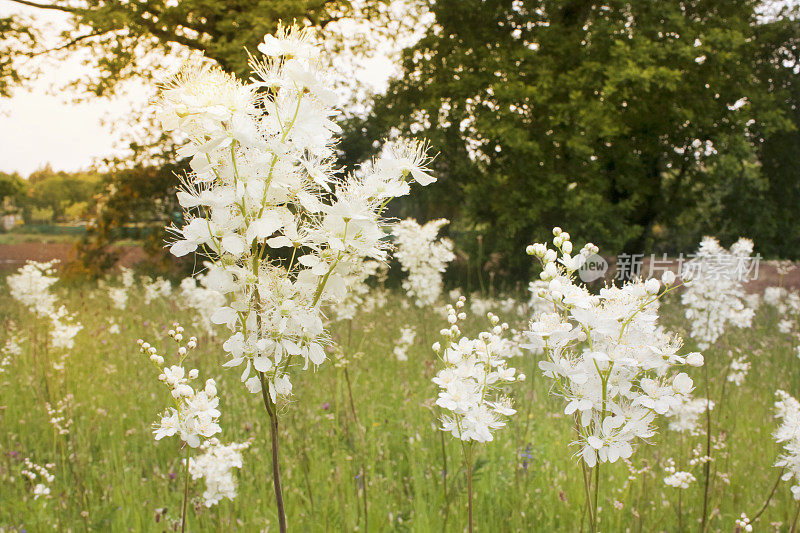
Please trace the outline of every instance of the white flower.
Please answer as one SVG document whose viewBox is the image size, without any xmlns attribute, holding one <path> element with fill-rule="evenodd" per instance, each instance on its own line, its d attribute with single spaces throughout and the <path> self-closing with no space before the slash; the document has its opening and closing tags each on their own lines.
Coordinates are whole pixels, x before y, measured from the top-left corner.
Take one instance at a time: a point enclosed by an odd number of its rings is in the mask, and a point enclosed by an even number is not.
<svg viewBox="0 0 800 533">
<path fill-rule="evenodd" d="M 542 281 L 536 282 L 537 304 L 542 311 L 535 314 L 526 332 L 528 343 L 523 346 L 546 357 L 538 363 L 544 375 L 556 382 L 554 388 L 565 400 L 564 414 L 575 418 L 579 455 L 590 468 L 600 462 L 613 462 L 631 457 L 635 440 L 650 438 L 654 433 L 653 423 L 657 414 L 667 414 L 679 407 L 694 385 L 686 373 L 673 373 L 673 368 L 686 360 L 678 354 L 682 341 L 657 325 L 660 284 L 656 279 L 628 282 L 621 286 L 607 286 L 594 295 L 577 282 L 574 269 L 577 263 L 570 254 L 573 248 L 568 234 L 555 227 L 553 240 L 559 251 L 548 249 L 545 243 L 533 244 L 530 249 L 543 265 Z M 575 257 L 584 257 L 597 252 L 597 247 L 587 243 Z M 697 354 L 690 357 L 693 364 L 702 364 L 702 357 Z"/>
<path fill-rule="evenodd" d="M 225 324 L 233 333 L 222 345 L 230 358 L 225 367 L 243 366 L 241 380 L 250 393 L 259 393 L 266 381 L 272 401 L 292 394 L 291 372 L 322 364 L 326 359 L 325 347 L 332 342 L 325 328 L 325 309 L 341 310 L 340 318 L 350 318 L 366 298 L 365 281 L 386 258 L 384 207 L 390 198 L 409 193 L 409 182 L 431 183 L 425 144 L 409 141 L 388 142 L 380 156 L 351 174 L 339 175 L 333 156 L 339 126 L 333 121 L 336 96 L 320 67 L 319 52 L 306 29 L 280 26 L 275 35 L 266 36 L 258 48 L 263 57 L 252 59 L 253 76 L 247 84 L 215 67 L 187 67 L 163 90 L 159 115 L 164 130 L 177 130 L 184 141 L 178 155 L 191 158 L 191 170 L 177 196 L 184 211 L 184 224 L 172 228 L 171 254 L 182 256 L 201 248 L 209 257 L 206 276 L 182 282 L 181 300 L 199 313 L 199 324 L 209 331 L 213 324 Z M 167 285 L 159 282 L 153 296 L 168 295 Z"/>
<path fill-rule="evenodd" d="M 785 481 L 793 480 L 791 490 L 794 499 L 800 502 L 800 402 L 784 391 L 777 389 L 776 394 L 778 399 L 775 404 L 776 410 L 776 417 L 780 419 L 780 423 L 773 436 L 778 443 L 783 445 L 784 452 L 776 461 L 775 466 L 786 469 L 781 479 Z"/>
<path fill-rule="evenodd" d="M 236 481 L 233 475 L 233 468 L 242 469 L 242 456 L 241 452 L 249 447 L 250 442 L 222 445 L 217 438 L 212 438 L 202 444 L 200 448 L 202 453 L 198 456 L 190 458 L 188 466 L 190 475 L 195 479 L 204 478 L 206 483 L 206 489 L 202 495 L 204 506 L 209 507 L 218 504 L 224 497 L 232 501 L 236 495 Z"/>
<path fill-rule="evenodd" d="M 418 307 L 424 307 L 432 305 L 440 297 L 442 290 L 442 276 L 448 263 L 455 258 L 452 241 L 446 238 L 437 240 L 437 235 L 440 229 L 449 222 L 445 219 L 433 220 L 421 226 L 413 219 L 407 219 L 395 225 L 392 231 L 397 249 L 395 256 L 400 262 L 403 270 L 409 277 L 403 281 L 402 285 L 408 296 L 413 299 Z"/>
<path fill-rule="evenodd" d="M 752 250 L 753 242 L 746 239 L 741 239 L 727 250 L 722 247 L 717 240 L 706 236 L 700 244 L 700 248 L 693 259 L 684 264 L 682 278 L 691 280 L 681 298 L 683 304 L 686 308 L 686 317 L 691 323 L 690 335 L 695 339 L 702 350 L 712 345 L 724 332 L 728 325 L 742 328 L 749 327 L 755 312 L 746 306 L 744 287 L 744 275 Z"/>
<path fill-rule="evenodd" d="M 518 380 L 514 369 L 507 366 L 506 359 L 516 353 L 510 349 L 510 343 L 500 335 L 493 332 L 481 332 L 476 340 L 465 337 L 456 338 L 453 334 L 459 328 L 454 324 L 451 329 L 447 329 L 443 349 L 441 345 L 437 351 L 445 365 L 432 380 L 441 388 L 435 404 L 448 413 L 441 416 L 442 429 L 463 441 L 487 442 L 493 440 L 493 430 L 505 427 L 505 418 L 517 412 L 511 407 L 511 399 L 498 393 L 501 384 Z M 448 316 L 459 318 L 453 306 L 447 306 Z M 499 324 L 496 316 L 489 314 L 492 324 Z"/>
</svg>

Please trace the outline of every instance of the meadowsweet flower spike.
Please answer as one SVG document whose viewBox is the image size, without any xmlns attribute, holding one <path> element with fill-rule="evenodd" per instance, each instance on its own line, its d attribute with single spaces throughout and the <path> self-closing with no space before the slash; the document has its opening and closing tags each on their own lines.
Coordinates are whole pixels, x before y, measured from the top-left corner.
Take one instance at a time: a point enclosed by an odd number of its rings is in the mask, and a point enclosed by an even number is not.
<svg viewBox="0 0 800 533">
<path fill-rule="evenodd" d="M 207 379 L 201 388 L 196 389 L 189 383 L 198 378 L 198 371 L 194 369 L 187 371 L 182 364 L 190 350 L 196 349 L 197 343 L 196 337 L 192 337 L 183 345 L 183 327 L 176 323 L 168 333 L 177 345 L 176 352 L 177 365 L 164 366 L 165 358 L 159 353 L 157 348 L 142 340 L 137 341 L 141 351 L 159 370 L 158 378 L 169 390 L 174 404 L 161 415 L 160 421 L 153 428 L 155 440 L 178 435 L 182 441 L 192 448 L 199 447 L 203 439 L 208 439 L 221 432 L 218 420 L 220 415 L 216 384 L 213 379 Z"/>
<path fill-rule="evenodd" d="M 341 303 L 348 291 L 347 280 L 365 267 L 365 260 L 385 261 L 387 254 L 382 214 L 389 200 L 409 193 L 411 181 L 424 185 L 433 182 L 424 143 L 399 140 L 386 144 L 380 156 L 350 175 L 336 174 L 333 146 L 341 129 L 334 121 L 336 96 L 320 66 L 319 50 L 305 28 L 282 25 L 274 36 L 267 36 L 258 48 L 262 57 L 251 57 L 252 78 L 246 83 L 214 66 L 187 66 L 163 88 L 159 116 L 164 130 L 177 132 L 186 140 L 178 154 L 191 159 L 191 168 L 177 197 L 184 210 L 184 223 L 170 229 L 174 239 L 169 250 L 178 257 L 201 249 L 213 260 L 207 271 L 207 287 L 226 296 L 228 304 L 218 307 L 211 316 L 212 323 L 226 325 L 232 333 L 222 346 L 229 357 L 226 367 L 244 367 L 240 378 L 249 392 L 263 395 L 273 431 L 278 426 L 276 403 L 292 395 L 291 373 L 323 364 L 331 339 L 324 326 L 323 308 Z M 286 530 L 278 471 L 274 471 L 281 532 Z M 277 441 L 273 441 L 273 453 L 277 455 Z"/>
<path fill-rule="evenodd" d="M 753 250 L 753 243 L 750 239 L 741 238 L 726 251 L 714 237 L 705 237 L 700 244 L 700 248 L 693 259 L 684 264 L 682 277 L 690 281 L 680 299 L 686 308 L 686 317 L 691 323 L 690 336 L 696 340 L 700 349 L 705 350 L 715 343 L 729 325 L 741 328 L 750 327 L 754 314 L 753 309 L 747 307 L 744 288 L 744 267 Z"/>
<path fill-rule="evenodd" d="M 501 336 L 508 330 L 508 324 L 500 324 L 499 318 L 492 314 L 488 315 L 491 326 L 490 330 L 481 332 L 474 340 L 462 335 L 458 322 L 467 318 L 463 310 L 465 300 L 462 296 L 455 306 L 447 305 L 449 327 L 442 330 L 443 342 L 438 345 L 436 351 L 444 366 L 432 380 L 441 388 L 436 403 L 446 413 L 441 416 L 442 430 L 463 441 L 487 442 L 493 440 L 493 431 L 504 427 L 506 418 L 516 413 L 510 398 L 499 393 L 503 384 L 523 380 L 525 374 L 517 375 L 515 369 L 507 366 L 507 358 L 515 353 L 510 348 L 510 342 Z"/>
<path fill-rule="evenodd" d="M 213 67 L 186 68 L 164 88 L 160 116 L 165 130 L 178 130 L 188 138 L 181 155 L 192 157 L 192 170 L 177 198 L 186 210 L 186 224 L 172 229 L 176 239 L 170 248 L 174 255 L 184 255 L 202 247 L 215 259 L 207 274 L 208 288 L 229 296 L 230 304 L 218 307 L 211 320 L 228 326 L 233 333 L 223 346 L 231 358 L 226 366 L 245 366 L 241 377 L 250 392 L 259 393 L 263 374 L 272 402 L 291 393 L 290 371 L 301 361 L 303 369 L 326 360 L 324 346 L 330 342 L 322 324 L 321 305 L 342 301 L 347 291 L 347 280 L 366 267 L 363 258 L 385 259 L 381 213 L 389 198 L 409 193 L 408 180 L 429 183 L 424 150 L 419 143 L 395 142 L 356 175 L 335 177 L 332 146 L 339 129 L 332 120 L 335 98 L 319 68 L 318 53 L 303 28 L 282 26 L 275 36 L 268 36 L 259 48 L 265 57 L 251 61 L 255 74 L 248 85 Z"/>
<path fill-rule="evenodd" d="M 529 323 L 527 347 L 536 352 L 543 351 L 548 357 L 539 363 L 544 375 L 554 381 L 555 390 L 566 402 L 564 413 L 574 418 L 580 457 L 591 468 L 599 462 L 612 462 L 632 456 L 635 440 L 652 438 L 656 415 L 664 415 L 677 407 L 694 386 L 687 373 L 672 370 L 682 364 L 702 365 L 702 357 L 679 355 L 682 340 L 657 325 L 659 299 L 666 291 L 656 279 L 629 282 L 620 287 L 606 286 L 596 295 L 589 292 L 586 287 L 576 282 L 576 272 L 588 256 L 599 250 L 589 243 L 574 256 L 569 234 L 555 227 L 553 243 L 555 250 L 542 243 L 531 245 L 527 251 L 541 261 L 543 269 L 540 278 L 548 284 L 538 290 L 537 296 L 548 302 L 553 311 L 540 313 Z"/>
<path fill-rule="evenodd" d="M 395 256 L 400 262 L 403 271 L 408 274 L 408 278 L 402 282 L 402 287 L 419 308 L 433 305 L 440 296 L 443 288 L 442 276 L 448 264 L 455 259 L 452 240 L 445 238 L 437 239 L 438 231 L 450 221 L 444 219 L 433 220 L 421 226 L 413 219 L 406 219 L 395 225 L 392 230 L 397 248 Z"/>
<path fill-rule="evenodd" d="M 776 441 L 783 446 L 784 452 L 776 462 L 774 466 L 784 468 L 785 472 L 781 478 L 785 481 L 792 481 L 791 490 L 794 499 L 800 502 L 800 402 L 783 390 L 776 390 L 777 399 L 775 403 L 776 417 L 780 419 L 779 425 L 774 434 Z"/>
<path fill-rule="evenodd" d="M 221 444 L 217 438 L 212 438 L 202 443 L 200 447 L 201 454 L 196 457 L 189 458 L 188 471 L 194 480 L 201 478 L 205 480 L 207 488 L 202 495 L 203 503 L 207 508 L 217 504 L 224 498 L 232 500 L 236 497 L 237 484 L 233 473 L 233 468 L 242 469 L 242 452 L 250 447 L 250 442 L 238 443 L 233 443 L 226 445 Z"/>
<path fill-rule="evenodd" d="M 51 491 L 50 486 L 56 477 L 50 472 L 55 466 L 55 464 L 49 463 L 43 466 L 33 463 L 27 456 L 24 460 L 25 467 L 21 470 L 21 474 L 33 485 L 32 490 L 34 496 L 34 500 L 38 500 L 41 497 L 45 498 L 50 496 Z"/>
<path fill-rule="evenodd" d="M 75 315 L 70 313 L 64 305 L 57 306 L 57 298 L 50 290 L 51 286 L 58 281 L 54 267 L 59 261 L 55 260 L 45 263 L 29 261 L 14 274 L 7 277 L 7 282 L 10 289 L 11 296 L 22 304 L 37 317 L 49 321 L 47 335 L 51 347 L 61 353 L 61 357 L 53 363 L 53 367 L 60 372 L 64 369 L 65 362 L 70 350 L 74 347 L 74 338 L 84 327 L 76 320 Z"/>
</svg>

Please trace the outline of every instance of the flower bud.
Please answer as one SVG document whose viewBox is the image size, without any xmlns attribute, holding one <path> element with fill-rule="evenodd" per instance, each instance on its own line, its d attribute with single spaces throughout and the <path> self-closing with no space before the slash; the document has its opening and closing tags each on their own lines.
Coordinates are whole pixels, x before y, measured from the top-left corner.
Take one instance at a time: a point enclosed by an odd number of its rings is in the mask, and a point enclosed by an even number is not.
<svg viewBox="0 0 800 533">
<path fill-rule="evenodd" d="M 675 281 L 676 279 L 676 275 L 672 271 L 666 270 L 662 275 L 661 280 L 664 285 L 668 286 L 672 285 Z"/>
<path fill-rule="evenodd" d="M 439 350 L 440 352 L 441 346 L 439 342 L 435 342 L 432 346 L 433 351 L 437 352 L 438 354 Z"/>
<path fill-rule="evenodd" d="M 701 367 L 704 363 L 704 359 L 702 355 L 698 352 L 692 352 L 686 356 L 686 363 L 691 366 L 696 367 Z"/>
<path fill-rule="evenodd" d="M 645 290 L 650 294 L 657 294 L 660 289 L 660 282 L 654 278 L 649 278 L 645 283 Z"/>
<path fill-rule="evenodd" d="M 573 246 L 571 242 L 569 241 L 565 241 L 562 245 L 562 249 L 564 253 L 570 254 L 573 250 Z"/>
<path fill-rule="evenodd" d="M 562 233 L 562 229 L 559 227 L 554 227 L 552 231 L 554 236 L 557 236 L 561 234 Z"/>
</svg>

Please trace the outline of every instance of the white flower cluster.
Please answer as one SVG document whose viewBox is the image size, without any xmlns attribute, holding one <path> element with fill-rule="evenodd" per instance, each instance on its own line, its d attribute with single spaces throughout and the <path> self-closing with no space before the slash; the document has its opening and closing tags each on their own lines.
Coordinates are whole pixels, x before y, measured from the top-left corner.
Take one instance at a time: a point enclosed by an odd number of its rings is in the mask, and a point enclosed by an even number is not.
<svg viewBox="0 0 800 533">
<path fill-rule="evenodd" d="M 132 288 L 135 282 L 135 278 L 133 270 L 124 266 L 120 268 L 120 280 L 124 288 L 128 290 Z"/>
<path fill-rule="evenodd" d="M 554 380 L 557 392 L 567 401 L 564 413 L 575 417 L 581 457 L 591 468 L 598 462 L 611 462 L 632 456 L 634 439 L 649 439 L 654 433 L 653 422 L 657 414 L 665 414 L 680 404 L 681 398 L 692 390 L 693 382 L 686 373 L 673 373 L 673 368 L 679 364 L 703 365 L 701 354 L 677 355 L 683 342 L 657 325 L 659 299 L 666 291 L 656 279 L 629 282 L 621 287 L 609 286 L 601 289 L 598 295 L 591 294 L 585 286 L 576 284 L 575 273 L 589 255 L 597 252 L 595 245 L 587 244 L 575 257 L 569 235 L 556 227 L 553 231 L 555 251 L 542 242 L 529 246 L 527 252 L 541 260 L 543 271 L 539 277 L 549 283 L 537 295 L 548 301 L 556 311 L 540 314 L 531 321 L 527 334 L 531 350 L 544 352 L 548 358 L 538 363 L 545 376 Z M 674 282 L 674 274 L 666 272 L 664 281 L 668 285 Z"/>
<path fill-rule="evenodd" d="M 478 293 L 473 293 L 469 299 L 469 304 L 470 310 L 473 314 L 482 316 L 490 312 L 497 312 L 504 315 L 516 314 L 521 315 L 526 312 L 525 306 L 520 304 L 518 301 L 511 297 L 501 299 L 481 297 Z"/>
<path fill-rule="evenodd" d="M 408 349 L 415 344 L 417 334 L 416 329 L 412 326 L 401 327 L 400 338 L 396 341 L 393 349 L 393 353 L 398 361 L 408 361 Z"/>
<path fill-rule="evenodd" d="M 51 345 L 54 349 L 66 351 L 71 350 L 74 346 L 74 338 L 83 328 L 82 324 L 76 321 L 75 314 L 70 314 L 64 305 L 63 305 L 51 315 L 51 320 L 52 328 L 50 332 Z"/>
<path fill-rule="evenodd" d="M 12 336 L 8 338 L 0 351 L 0 374 L 5 372 L 5 367 L 9 366 L 13 357 L 16 357 L 22 354 L 22 348 L 20 344 L 21 340 L 17 337 L 12 335 Z"/>
<path fill-rule="evenodd" d="M 187 277 L 182 280 L 180 284 L 180 296 L 177 302 L 184 308 L 188 308 L 194 310 L 197 318 L 193 325 L 207 332 L 213 332 L 214 325 L 211 319 L 215 311 L 226 304 L 226 297 L 219 292 L 210 288 L 207 275 L 201 273 L 191 277 Z"/>
<path fill-rule="evenodd" d="M 737 386 L 741 386 L 751 367 L 751 363 L 747 361 L 747 357 L 743 355 L 737 358 L 732 358 L 730 363 L 729 372 L 727 376 L 727 381 L 733 383 Z"/>
<path fill-rule="evenodd" d="M 786 294 L 786 289 L 779 287 L 775 287 L 773 286 L 765 288 L 763 298 L 764 303 L 774 307 L 778 307 Z"/>
<path fill-rule="evenodd" d="M 164 358 L 155 347 L 140 339 L 137 342 L 142 353 L 148 356 L 151 361 L 160 371 L 159 378 L 170 390 L 175 406 L 169 408 L 162 414 L 160 422 L 154 426 L 155 441 L 178 434 L 190 447 L 197 448 L 201 443 L 201 438 L 210 438 L 222 431 L 217 421 L 220 415 L 216 384 L 213 379 L 207 379 L 203 388 L 196 390 L 189 383 L 198 377 L 199 373 L 197 369 L 186 370 L 182 365 L 190 350 L 196 349 L 197 339 L 192 337 L 183 345 L 183 327 L 176 323 L 169 331 L 169 335 L 177 344 L 178 365 L 164 366 Z"/>
<path fill-rule="evenodd" d="M 445 366 L 432 380 L 441 388 L 435 404 L 450 413 L 441 416 L 442 429 L 463 441 L 487 442 L 493 440 L 493 430 L 505 427 L 505 418 L 516 413 L 509 397 L 500 394 L 499 389 L 503 384 L 526 379 L 524 374 L 517 375 L 515 369 L 507 366 L 509 343 L 501 336 L 508 328 L 508 324 L 502 324 L 496 315 L 488 314 L 492 330 L 481 332 L 475 340 L 463 336 L 457 323 L 466 319 L 466 314 L 463 310 L 466 298 L 460 297 L 455 306 L 447 305 L 449 327 L 440 331 L 445 338 L 443 346 L 438 342 L 432 347 Z"/>
<path fill-rule="evenodd" d="M 7 277 L 11 295 L 15 299 L 24 305 L 33 313 L 40 318 L 47 318 L 50 322 L 49 336 L 51 345 L 57 351 L 67 351 L 72 349 L 74 345 L 74 337 L 84 328 L 68 311 L 65 306 L 56 307 L 57 300 L 55 295 L 50 292 L 50 287 L 58 281 L 53 267 L 58 261 L 54 260 L 46 263 L 29 261 L 14 274 Z M 55 364 L 57 370 L 63 369 L 63 359 Z"/>
<path fill-rule="evenodd" d="M 50 292 L 50 287 L 58 281 L 54 267 L 58 262 L 57 260 L 46 262 L 29 261 L 13 275 L 9 275 L 6 279 L 10 289 L 10 293 L 13 298 L 21 303 L 40 318 L 47 318 L 55 311 L 56 303 L 56 296 Z"/>
<path fill-rule="evenodd" d="M 707 349 L 722 335 L 729 324 L 739 328 L 749 327 L 755 312 L 746 306 L 746 294 L 744 290 L 744 276 L 743 265 L 748 261 L 753 249 L 753 242 L 742 237 L 727 250 L 713 237 L 705 237 L 700 244 L 699 250 L 693 259 L 685 263 L 681 274 L 683 279 L 687 281 L 687 289 L 681 296 L 682 303 L 686 308 L 685 314 L 691 325 L 690 336 L 696 340 L 701 350 Z"/>
<path fill-rule="evenodd" d="M 750 520 L 747 516 L 746 513 L 742 513 L 739 518 L 735 519 L 735 524 L 739 531 L 743 531 L 748 533 L 753 531 L 753 527 Z"/>
<path fill-rule="evenodd" d="M 202 453 L 196 457 L 189 458 L 188 469 L 190 474 L 194 480 L 202 478 L 206 481 L 206 489 L 202 495 L 204 506 L 209 507 L 218 504 L 224 497 L 232 501 L 236 496 L 237 485 L 233 473 L 234 468 L 242 469 L 242 452 L 250 446 L 250 442 L 222 445 L 216 437 L 203 442 L 199 449 Z"/>
<path fill-rule="evenodd" d="M 341 301 L 335 303 L 333 309 L 336 320 L 340 321 L 345 320 L 351 320 L 356 317 L 357 312 L 364 310 L 364 305 L 367 301 L 370 290 L 367 280 L 372 277 L 385 278 L 386 272 L 386 268 L 385 263 L 381 263 L 373 260 L 365 260 L 360 268 L 351 269 L 344 278 L 344 282 L 348 289 L 347 293 Z"/>
<path fill-rule="evenodd" d="M 125 310 L 127 305 L 128 297 L 128 290 L 124 287 L 118 287 L 110 286 L 107 290 L 110 299 L 113 307 L 119 310 Z"/>
<path fill-rule="evenodd" d="M 49 486 L 54 480 L 54 475 L 49 470 L 54 468 L 56 464 L 50 463 L 41 466 L 32 462 L 29 458 L 24 458 L 25 467 L 21 470 L 21 474 L 34 484 L 33 490 L 34 498 L 45 497 L 49 495 L 51 491 Z"/>
<path fill-rule="evenodd" d="M 162 277 L 158 277 L 154 280 L 147 276 L 142 278 L 142 282 L 144 291 L 144 302 L 147 306 L 153 301 L 160 298 L 168 298 L 172 293 L 172 286 L 170 282 Z"/>
<path fill-rule="evenodd" d="M 788 481 L 794 478 L 791 490 L 794 499 L 800 501 L 800 402 L 783 390 L 777 390 L 776 395 L 778 399 L 775 403 L 776 417 L 780 419 L 780 423 L 774 434 L 777 443 L 783 444 L 784 452 L 776 461 L 775 466 L 786 469 L 781 479 Z"/>
<path fill-rule="evenodd" d="M 538 295 L 541 293 L 545 293 L 548 286 L 548 282 L 541 279 L 530 281 L 528 289 L 531 295 L 528 305 L 529 305 L 531 316 L 536 316 L 543 313 L 555 311 L 552 304 L 546 299 Z"/>
<path fill-rule="evenodd" d="M 73 422 L 71 418 L 68 417 L 68 411 L 71 409 L 74 398 L 72 394 L 67 394 L 64 398 L 58 401 L 54 408 L 49 402 L 44 403 L 47 412 L 50 417 L 50 422 L 53 426 L 56 432 L 60 435 L 65 435 L 69 434 L 69 429 Z"/>
<path fill-rule="evenodd" d="M 695 476 L 690 472 L 677 470 L 674 460 L 669 459 L 664 469 L 668 476 L 664 478 L 664 483 L 669 486 L 681 489 L 688 489 L 691 483 L 695 482 L 696 480 Z"/>
<path fill-rule="evenodd" d="M 396 249 L 395 256 L 401 264 L 402 270 L 408 274 L 408 278 L 402 282 L 402 287 L 419 308 L 433 305 L 441 295 L 443 287 L 442 276 L 448 264 L 455 259 L 452 240 L 445 238 L 437 239 L 438 233 L 443 226 L 450 222 L 446 219 L 432 220 L 421 226 L 414 219 L 406 219 L 395 225 L 392 230 L 395 240 Z"/>
<path fill-rule="evenodd" d="M 666 415 L 670 419 L 668 427 L 670 430 L 695 436 L 700 434 L 699 421 L 700 416 L 708 409 L 713 410 L 715 405 L 713 401 L 710 401 L 705 398 L 693 398 L 689 395 L 685 395 L 680 403 L 672 407 Z"/>
<path fill-rule="evenodd" d="M 169 250 L 179 257 L 201 248 L 215 261 L 207 273 L 208 287 L 230 297 L 230 305 L 219 307 L 212 316 L 214 323 L 227 325 L 234 333 L 222 346 L 231 358 L 225 366 L 246 365 L 241 378 L 250 392 L 259 393 L 266 382 L 272 401 L 292 393 L 288 370 L 298 361 L 319 366 L 326 358 L 324 347 L 330 341 L 323 324 L 322 306 L 340 301 L 347 292 L 346 280 L 352 270 L 364 268 L 364 258 L 385 259 L 381 213 L 391 198 L 408 194 L 411 180 L 426 185 L 436 180 L 428 174 L 426 148 L 420 143 L 401 141 L 385 144 L 382 157 L 363 166 L 360 172 L 335 178 L 332 145 L 340 129 L 331 119 L 336 98 L 319 69 L 318 50 L 312 43 L 307 29 L 279 27 L 276 37 L 268 35 L 258 48 L 264 57 L 250 61 L 255 73 L 248 85 L 215 67 L 186 68 L 164 89 L 159 117 L 165 130 L 177 130 L 187 138 L 178 155 L 191 158 L 191 171 L 177 197 L 184 210 L 185 225 L 171 229 L 177 238 Z"/>
</svg>

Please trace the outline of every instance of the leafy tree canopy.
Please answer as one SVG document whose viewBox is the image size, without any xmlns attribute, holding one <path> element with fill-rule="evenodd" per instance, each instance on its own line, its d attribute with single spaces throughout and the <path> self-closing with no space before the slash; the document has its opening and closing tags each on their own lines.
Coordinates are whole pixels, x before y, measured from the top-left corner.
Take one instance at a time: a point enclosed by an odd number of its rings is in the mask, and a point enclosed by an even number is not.
<svg viewBox="0 0 800 533">
<path fill-rule="evenodd" d="M 62 32 L 59 44 L 46 48 L 43 42 L 41 27 L 32 19 L 19 16 L 0 19 L 0 96 L 7 94 L 10 88 L 24 79 L 26 71 L 20 65 L 25 59 L 42 55 L 58 57 L 80 50 L 89 50 L 88 61 L 96 75 L 76 82 L 81 88 L 99 96 L 111 94 L 121 81 L 134 77 L 150 77 L 162 65 L 156 58 L 167 56 L 177 51 L 197 51 L 229 70 L 245 77 L 249 70 L 243 48 L 254 50 L 265 34 L 274 32 L 279 21 L 295 21 L 322 27 L 331 22 L 357 13 L 361 17 L 371 17 L 385 0 L 368 0 L 357 2 L 346 0 L 137 0 L 126 2 L 95 0 L 8 0 L 13 3 L 28 8 L 65 14 L 68 28 Z"/>
<path fill-rule="evenodd" d="M 559 224 L 611 251 L 642 252 L 656 245 L 677 242 L 666 230 L 699 205 L 709 206 L 707 195 L 715 193 L 713 216 L 723 214 L 723 196 L 734 190 L 723 183 L 761 181 L 757 155 L 766 140 L 792 130 L 785 84 L 792 68 L 784 56 L 794 54 L 794 33 L 775 31 L 759 21 L 754 0 L 646 2 L 571 0 L 438 0 L 430 7 L 437 20 L 421 41 L 404 53 L 404 73 L 375 104 L 373 116 L 358 126 L 344 146 L 355 160 L 372 148 L 361 145 L 362 131 L 377 130 L 391 136 L 391 127 L 400 124 L 401 133 L 427 137 L 441 153 L 435 163 L 442 182 L 427 193 L 426 201 L 405 209 L 424 218 L 434 213 L 459 220 L 455 227 L 480 231 L 488 252 L 500 252 L 519 272 L 525 268 L 524 246 Z M 779 17 L 771 26 L 794 25 L 789 19 Z"/>
</svg>

